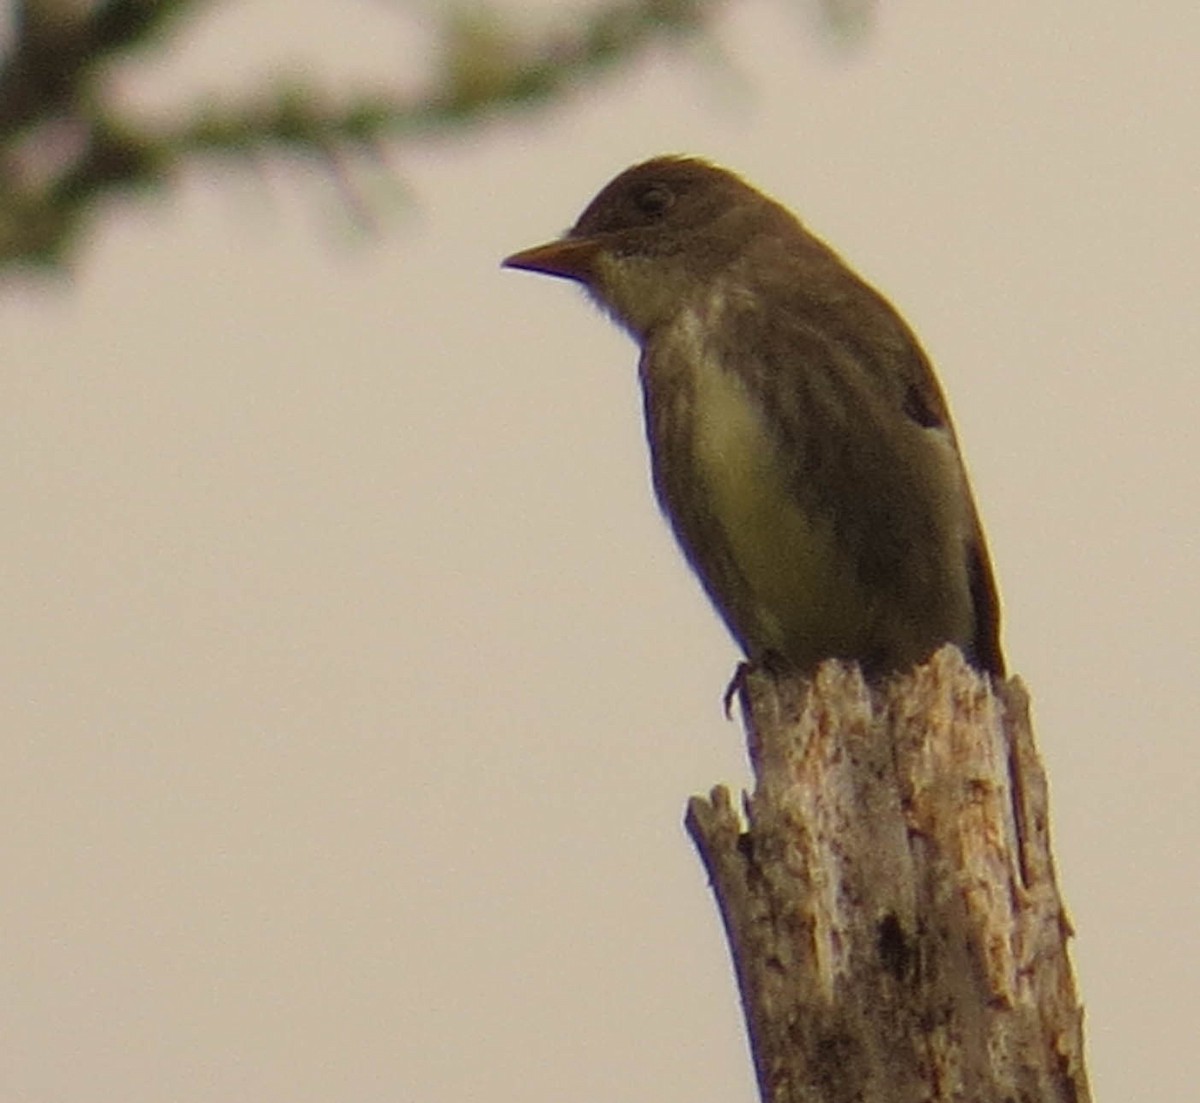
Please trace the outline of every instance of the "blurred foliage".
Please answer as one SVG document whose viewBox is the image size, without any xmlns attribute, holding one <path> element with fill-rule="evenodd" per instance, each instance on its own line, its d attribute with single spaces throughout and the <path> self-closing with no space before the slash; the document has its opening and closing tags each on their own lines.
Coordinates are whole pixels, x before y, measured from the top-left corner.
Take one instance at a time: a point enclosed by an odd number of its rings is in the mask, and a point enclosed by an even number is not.
<svg viewBox="0 0 1200 1103">
<path fill-rule="evenodd" d="M 408 14 L 431 27 L 437 65 L 427 85 L 417 95 L 364 93 L 332 101 L 315 87 L 264 80 L 261 88 L 235 102 L 194 104 L 167 124 L 140 122 L 116 103 L 107 77 L 133 55 L 143 56 L 186 31 L 210 0 L 13 0 L 8 48 L 0 64 L 0 263 L 65 267 L 102 198 L 116 192 L 162 189 L 186 161 L 219 155 L 251 165 L 264 154 L 287 151 L 320 158 L 339 181 L 348 156 L 376 156 L 384 145 L 462 130 L 497 112 L 554 104 L 591 78 L 634 62 L 650 48 L 709 33 L 717 14 L 734 0 L 599 0 L 568 18 L 551 20 L 537 33 L 517 29 L 500 7 L 414 1 Z M 863 30 L 874 0 L 810 0 L 833 37 L 854 38 Z"/>
</svg>

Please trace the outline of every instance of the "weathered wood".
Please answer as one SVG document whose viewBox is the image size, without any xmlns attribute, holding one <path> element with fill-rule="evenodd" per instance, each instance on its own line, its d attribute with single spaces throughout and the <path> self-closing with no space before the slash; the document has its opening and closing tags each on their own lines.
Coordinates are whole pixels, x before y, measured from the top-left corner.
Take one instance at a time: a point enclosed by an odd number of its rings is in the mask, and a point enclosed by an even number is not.
<svg viewBox="0 0 1200 1103">
<path fill-rule="evenodd" d="M 1089 1103 L 1083 1056 L 1082 1019 L 1065 944 L 1071 932 L 1057 888 L 1049 842 L 1046 780 L 1034 747 L 1026 692 L 1016 678 L 994 688 L 949 646 L 916 671 L 873 690 L 853 666 L 827 662 L 811 681 L 750 673 L 739 691 L 757 786 L 745 799 L 744 823 L 724 786 L 689 804 L 687 823 L 709 873 L 731 945 L 764 1103 L 1034 1103 Z"/>
</svg>

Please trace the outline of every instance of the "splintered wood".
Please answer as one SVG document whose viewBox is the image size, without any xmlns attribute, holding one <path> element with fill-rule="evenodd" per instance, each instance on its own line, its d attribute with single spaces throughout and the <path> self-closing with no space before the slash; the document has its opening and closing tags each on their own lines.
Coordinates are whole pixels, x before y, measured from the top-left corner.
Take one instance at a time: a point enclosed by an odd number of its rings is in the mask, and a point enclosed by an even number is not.
<svg viewBox="0 0 1200 1103">
<path fill-rule="evenodd" d="M 1016 678 L 994 687 L 948 646 L 910 674 L 870 688 L 853 665 L 826 662 L 812 680 L 750 673 L 739 690 L 756 784 L 740 815 L 724 786 L 691 801 L 686 822 L 710 875 L 732 950 L 764 1103 L 1090 1103 L 1083 1057 L 1082 1018 L 1066 948 L 1071 931 L 1057 887 L 1049 841 L 1046 781 L 1033 743 L 1026 692 Z"/>
</svg>

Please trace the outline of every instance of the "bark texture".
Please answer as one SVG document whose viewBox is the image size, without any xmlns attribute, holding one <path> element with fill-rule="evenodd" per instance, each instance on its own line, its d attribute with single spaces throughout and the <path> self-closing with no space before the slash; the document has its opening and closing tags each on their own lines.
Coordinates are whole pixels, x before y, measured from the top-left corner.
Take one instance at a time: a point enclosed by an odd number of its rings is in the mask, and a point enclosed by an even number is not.
<svg viewBox="0 0 1200 1103">
<path fill-rule="evenodd" d="M 1049 841 L 1046 779 L 1034 747 L 1026 692 L 1017 678 L 994 687 L 948 646 L 912 673 L 879 688 L 868 688 L 855 667 L 829 661 L 811 680 L 748 674 L 739 691 L 756 781 L 741 818 L 724 786 L 691 801 L 686 822 L 710 875 L 733 955 L 764 1103 L 1035 1103 L 1090 1103 L 1083 1053 L 1082 1018 L 1066 948 L 1071 929 L 1058 891 Z"/>
</svg>

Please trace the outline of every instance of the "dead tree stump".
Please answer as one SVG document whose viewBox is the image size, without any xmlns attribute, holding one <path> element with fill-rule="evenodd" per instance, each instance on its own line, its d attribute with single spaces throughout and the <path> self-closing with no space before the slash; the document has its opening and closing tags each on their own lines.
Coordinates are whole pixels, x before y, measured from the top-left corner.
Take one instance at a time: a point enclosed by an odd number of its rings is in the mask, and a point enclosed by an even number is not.
<svg viewBox="0 0 1200 1103">
<path fill-rule="evenodd" d="M 756 783 L 740 817 L 725 786 L 691 801 L 686 822 L 710 875 L 731 946 L 763 1103 L 1090 1103 L 1083 1053 L 1082 1018 L 1066 948 L 1071 929 L 1057 888 L 1048 834 L 1047 785 L 1033 742 L 1026 692 L 1017 678 L 994 687 L 948 646 L 915 671 L 878 688 L 867 687 L 856 667 L 829 661 L 811 681 L 750 674 L 739 691 Z"/>
</svg>

